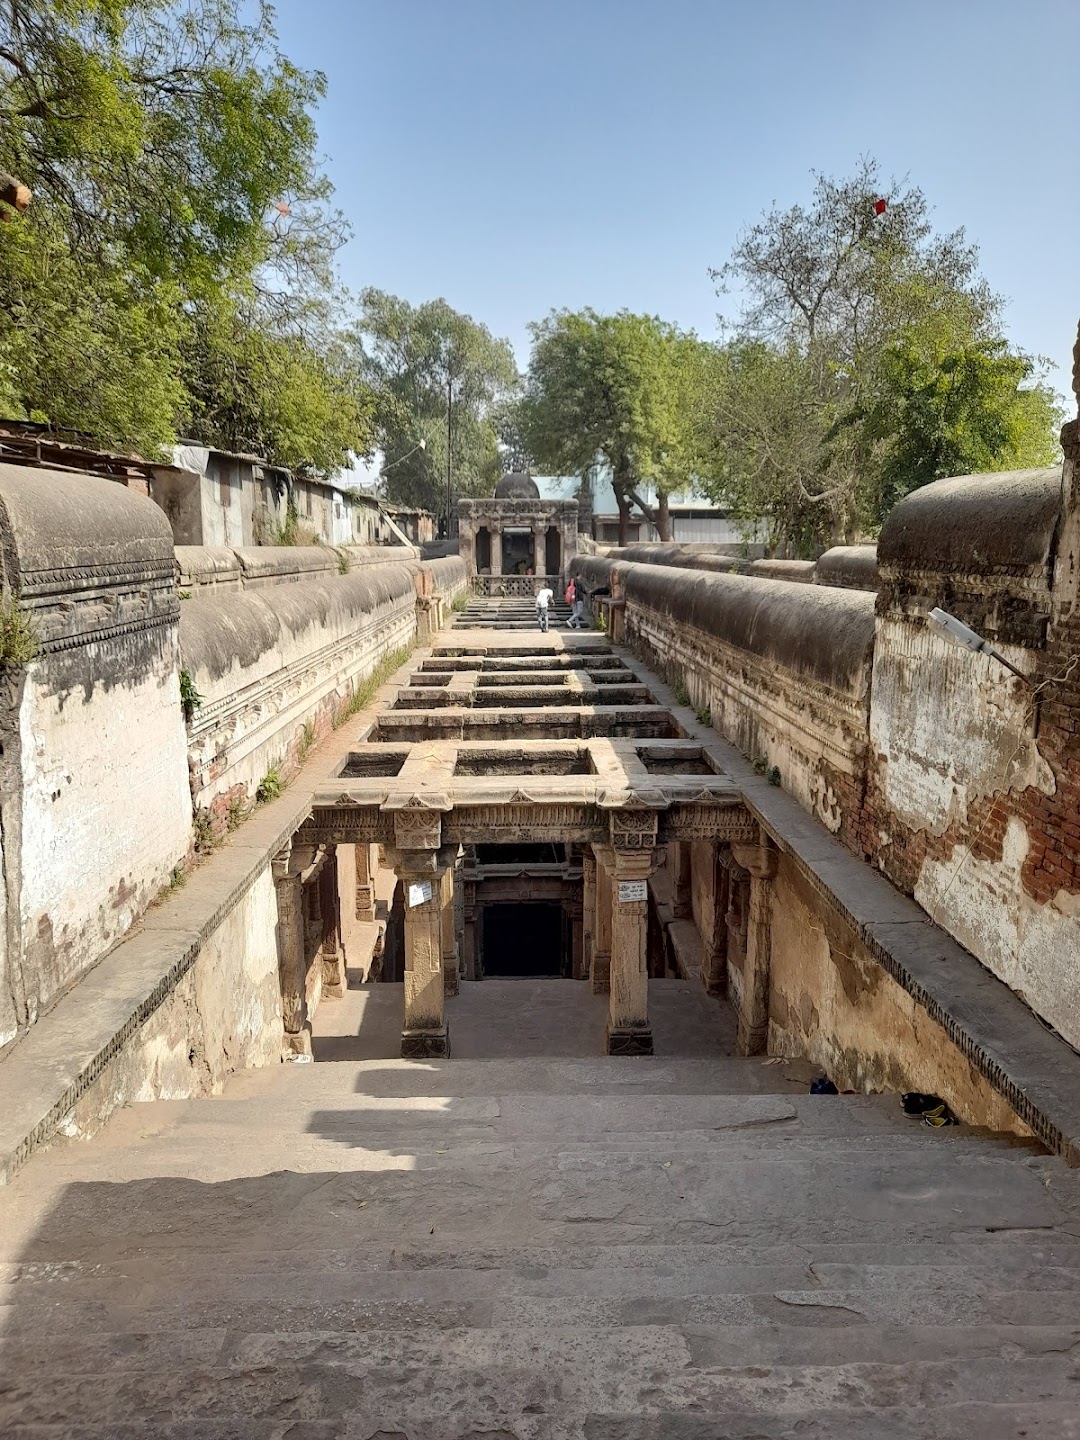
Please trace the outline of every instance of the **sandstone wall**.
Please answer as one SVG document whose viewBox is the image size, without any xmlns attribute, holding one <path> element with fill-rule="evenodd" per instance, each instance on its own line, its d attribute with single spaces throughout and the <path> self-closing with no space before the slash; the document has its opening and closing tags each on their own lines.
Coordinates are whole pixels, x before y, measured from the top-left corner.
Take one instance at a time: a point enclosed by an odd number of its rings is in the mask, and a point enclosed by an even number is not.
<svg viewBox="0 0 1080 1440">
<path fill-rule="evenodd" d="M 590 591 L 611 579 L 615 595 L 625 602 L 625 638 L 640 648 L 651 665 L 683 685 L 695 710 L 709 713 L 715 727 L 753 761 L 768 770 L 833 832 L 857 843 L 866 773 L 871 654 L 874 636 L 874 598 L 872 594 L 734 575 L 700 573 L 678 567 L 620 564 L 590 557 L 574 565 Z"/>
<path fill-rule="evenodd" d="M 1075 747 L 1080 691 L 1075 675 L 1080 635 L 1074 615 L 1075 463 L 1069 458 L 1064 477 L 1060 469 L 948 480 L 915 493 L 899 505 L 883 527 L 878 551 L 883 587 L 879 598 L 870 739 L 874 760 L 867 796 L 867 830 L 873 857 L 886 873 L 1074 1045 L 1080 1044 L 1080 773 Z M 1021 682 L 990 656 L 970 654 L 944 642 L 927 628 L 924 615 L 936 604 L 986 636 L 1032 683 Z"/>
<path fill-rule="evenodd" d="M 174 586 L 171 534 L 167 519 L 155 504 L 105 479 L 0 465 L 0 561 L 5 599 L 15 596 L 39 641 L 39 655 L 25 666 L 0 667 L 0 725 L 4 938 L 0 961 L 0 1043 L 10 1042 L 128 930 L 188 851 L 190 803 L 178 676 L 178 608 Z"/>
<path fill-rule="evenodd" d="M 195 593 L 204 588 L 246 589 L 351 573 L 369 566 L 417 562 L 420 552 L 413 546 L 276 546 L 269 545 L 237 548 L 210 546 L 177 546 L 175 550 L 180 591 Z"/>
<path fill-rule="evenodd" d="M 207 812 L 217 833 L 249 807 L 265 777 L 273 770 L 284 781 L 294 773 L 307 750 L 333 726 L 355 690 L 387 656 L 412 644 L 417 636 L 419 614 L 428 625 L 433 602 L 448 603 L 466 587 L 465 566 L 456 557 L 441 560 L 365 566 L 352 572 L 221 594 L 215 587 L 197 591 L 181 605 L 180 630 L 182 661 L 202 701 L 187 726 L 192 797 L 197 810 Z"/>
<path fill-rule="evenodd" d="M 822 557 L 818 572 L 882 586 L 876 602 L 868 589 L 797 586 L 740 575 L 696 574 L 678 564 L 636 565 L 590 558 L 577 562 L 588 589 L 607 582 L 619 602 L 613 624 L 688 692 L 692 704 L 856 853 L 881 870 L 1071 1043 L 1080 1046 L 1080 619 L 1080 461 L 1075 424 L 1065 428 L 1065 472 L 1061 468 L 948 479 L 916 491 L 897 506 L 883 528 L 875 556 L 856 546 Z M 936 605 L 955 615 L 990 641 L 1031 683 L 1016 678 L 995 659 L 948 644 L 928 628 L 926 614 Z"/>
</svg>

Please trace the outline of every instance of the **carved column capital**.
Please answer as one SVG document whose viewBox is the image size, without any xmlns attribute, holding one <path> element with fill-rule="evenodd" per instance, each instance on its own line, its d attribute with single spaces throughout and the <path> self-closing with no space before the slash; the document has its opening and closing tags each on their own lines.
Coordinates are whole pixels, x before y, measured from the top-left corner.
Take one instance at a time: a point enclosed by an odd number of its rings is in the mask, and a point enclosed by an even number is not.
<svg viewBox="0 0 1080 1440">
<path fill-rule="evenodd" d="M 656 809 L 612 809 L 609 821 L 612 848 L 617 852 L 654 851 L 657 842 L 658 816 Z"/>
<path fill-rule="evenodd" d="M 779 852 L 767 842 L 759 845 L 736 843 L 731 846 L 732 854 L 737 864 L 749 872 L 752 877 L 763 880 L 770 880 L 776 876 Z"/>
</svg>

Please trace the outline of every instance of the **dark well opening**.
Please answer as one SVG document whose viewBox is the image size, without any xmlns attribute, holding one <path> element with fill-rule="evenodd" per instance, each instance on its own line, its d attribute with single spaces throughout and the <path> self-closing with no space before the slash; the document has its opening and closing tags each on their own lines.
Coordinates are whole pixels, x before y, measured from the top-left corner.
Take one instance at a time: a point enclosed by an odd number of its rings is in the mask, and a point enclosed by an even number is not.
<svg viewBox="0 0 1080 1440">
<path fill-rule="evenodd" d="M 520 843 L 516 844 L 477 844 L 476 849 L 476 863 L 481 866 L 500 865 L 561 864 L 566 862 L 566 846 L 556 843 Z"/>
<path fill-rule="evenodd" d="M 595 773 L 588 750 L 581 746 L 559 750 L 536 750 L 483 748 L 458 750 L 454 772 L 455 776 L 521 776 L 524 784 L 528 776 L 545 775 L 586 775 Z"/>
<path fill-rule="evenodd" d="M 533 902 L 526 903 L 490 904 L 483 906 L 483 972 L 487 977 L 559 977 L 567 973 L 566 940 L 562 906 L 556 903 Z"/>
</svg>

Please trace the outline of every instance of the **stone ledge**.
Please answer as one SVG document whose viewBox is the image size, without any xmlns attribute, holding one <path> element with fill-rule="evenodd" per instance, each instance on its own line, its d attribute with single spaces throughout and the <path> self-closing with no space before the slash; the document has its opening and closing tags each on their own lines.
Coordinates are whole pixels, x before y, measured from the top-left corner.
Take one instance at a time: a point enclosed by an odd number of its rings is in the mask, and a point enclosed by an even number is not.
<svg viewBox="0 0 1080 1440">
<path fill-rule="evenodd" d="M 646 678 L 658 702 L 667 702 L 685 731 L 710 749 L 725 772 L 736 782 L 748 808 L 781 850 L 792 858 L 810 885 L 833 904 L 862 943 L 890 975 L 943 1028 L 960 1051 L 1050 1150 L 1062 1156 L 1070 1166 L 1080 1166 L 1080 1056 L 1066 1041 L 1043 1025 L 1021 999 L 869 864 L 853 856 L 790 796 L 755 773 L 739 751 L 712 729 L 698 723 L 690 707 L 677 705 L 669 687 L 655 679 L 630 653 L 617 646 L 613 649 L 640 678 Z"/>
</svg>

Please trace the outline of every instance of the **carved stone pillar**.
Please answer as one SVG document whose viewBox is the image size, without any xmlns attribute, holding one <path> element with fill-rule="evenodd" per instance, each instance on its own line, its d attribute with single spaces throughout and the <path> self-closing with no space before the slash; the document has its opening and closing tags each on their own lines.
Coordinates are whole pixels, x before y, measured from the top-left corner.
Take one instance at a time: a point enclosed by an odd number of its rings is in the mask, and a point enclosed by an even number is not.
<svg viewBox="0 0 1080 1440">
<path fill-rule="evenodd" d="M 453 857 L 444 851 L 395 851 L 392 864 L 403 886 L 405 903 L 404 916 L 405 948 L 403 1058 L 420 1059 L 444 1057 L 449 1054 L 449 1037 L 444 1015 L 443 940 L 443 897 L 444 875 Z"/>
<path fill-rule="evenodd" d="M 446 996 L 456 996 L 459 992 L 459 956 L 455 920 L 455 865 L 446 866 L 442 876 L 440 896 L 441 909 L 442 953 L 444 992 Z"/>
<path fill-rule="evenodd" d="M 673 918 L 677 920 L 693 919 L 692 872 L 692 858 L 691 843 L 686 841 L 672 843 L 668 848 L 669 864 L 671 870 Z"/>
<path fill-rule="evenodd" d="M 767 1050 L 770 986 L 772 881 L 776 873 L 778 854 L 763 834 L 759 845 L 736 844 L 731 847 L 735 861 L 750 873 L 749 917 L 742 1005 L 737 1018 L 737 1054 L 744 1055 L 762 1054 Z"/>
<path fill-rule="evenodd" d="M 654 852 L 650 850 L 616 851 L 610 888 L 612 924 L 609 1013 L 607 1032 L 607 1052 L 612 1055 L 648 1055 L 654 1052 L 648 1016 L 648 914 L 647 881 L 654 867 Z"/>
<path fill-rule="evenodd" d="M 726 996 L 728 988 L 728 930 L 727 919 L 730 900 L 730 852 L 726 846 L 717 845 L 714 849 L 712 911 L 711 922 L 702 936 L 703 952 L 702 978 L 708 993 L 714 996 Z"/>
<path fill-rule="evenodd" d="M 476 937 L 476 908 L 475 897 L 476 887 L 474 881 L 466 881 L 464 887 L 463 918 L 463 971 L 465 979 L 473 981 L 479 979 Z"/>
<path fill-rule="evenodd" d="M 592 993 L 608 993 L 610 986 L 612 915 L 612 872 L 614 864 L 613 853 L 609 847 L 593 846 L 596 868 L 594 898 L 593 951 L 591 969 Z"/>
<path fill-rule="evenodd" d="M 355 907 L 356 917 L 360 922 L 375 923 L 375 899 L 374 868 L 372 864 L 372 848 L 369 843 L 358 844 L 354 847 L 355 855 Z"/>
<path fill-rule="evenodd" d="M 571 929 L 571 974 L 573 979 L 577 980 L 583 978 L 584 972 L 583 947 L 583 917 L 581 905 L 574 901 L 570 901 L 567 906 Z"/>
<path fill-rule="evenodd" d="M 360 847 L 350 843 L 338 843 L 336 847 L 336 856 L 338 891 L 340 899 L 339 922 L 341 942 L 347 962 L 354 965 L 361 965 L 366 958 L 362 952 L 360 924 L 357 912 L 357 857 Z"/>
<path fill-rule="evenodd" d="M 491 540 L 491 577 L 501 576 L 503 572 L 502 541 L 502 533 L 501 526 L 493 522 L 490 530 Z"/>
<path fill-rule="evenodd" d="M 315 854 L 313 848 L 288 844 L 274 857 L 272 865 L 277 907 L 277 947 L 283 1018 L 283 1058 L 311 1054 L 310 1028 L 306 998 L 307 965 L 302 873 Z"/>
<path fill-rule="evenodd" d="M 534 553 L 534 573 L 538 576 L 546 576 L 546 528 L 541 524 L 532 526 Z"/>
<path fill-rule="evenodd" d="M 594 928 L 595 924 L 597 870 L 595 858 L 590 847 L 586 846 L 582 857 L 583 879 L 583 908 L 582 969 L 583 978 L 589 978 L 592 973 Z"/>
<path fill-rule="evenodd" d="M 340 915 L 341 908 L 337 864 L 336 847 L 330 846 L 318 878 L 322 924 L 320 954 L 322 969 L 322 993 L 324 997 L 341 998 L 345 992 L 347 981 Z"/>
</svg>

